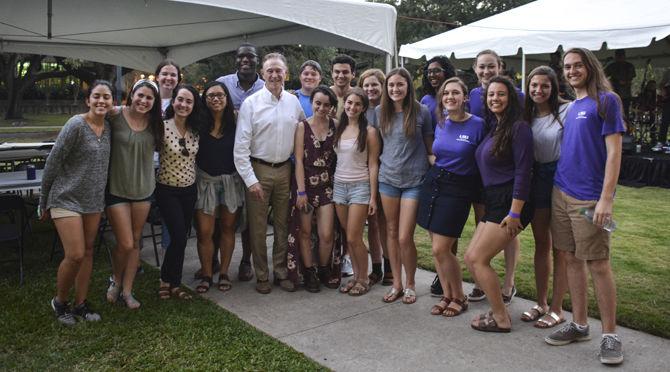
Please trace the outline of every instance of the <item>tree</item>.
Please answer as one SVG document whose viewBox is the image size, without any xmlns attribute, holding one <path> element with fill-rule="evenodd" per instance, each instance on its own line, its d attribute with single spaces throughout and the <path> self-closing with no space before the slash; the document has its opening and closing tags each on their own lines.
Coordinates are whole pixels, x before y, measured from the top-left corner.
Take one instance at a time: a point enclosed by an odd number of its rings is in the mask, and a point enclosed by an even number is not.
<svg viewBox="0 0 670 372">
<path fill-rule="evenodd" d="M 94 63 L 88 64 L 81 61 L 57 57 L 53 57 L 58 67 L 52 70 L 45 70 L 43 62 L 47 55 L 3 53 L 0 56 L 0 81 L 4 82 L 8 96 L 8 106 L 5 115 L 5 119 L 22 119 L 21 102 L 25 92 L 37 82 L 46 79 L 73 76 L 84 82 L 89 83 L 98 78 L 113 78 L 113 66 Z"/>
</svg>

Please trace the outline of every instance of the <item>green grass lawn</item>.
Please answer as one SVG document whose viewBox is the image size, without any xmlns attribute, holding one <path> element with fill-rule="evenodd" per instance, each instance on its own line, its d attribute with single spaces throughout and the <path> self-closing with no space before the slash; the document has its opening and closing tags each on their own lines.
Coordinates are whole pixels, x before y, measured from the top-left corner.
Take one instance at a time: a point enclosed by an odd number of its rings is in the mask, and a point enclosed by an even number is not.
<svg viewBox="0 0 670 372">
<path fill-rule="evenodd" d="M 614 209 L 614 217 L 618 225 L 617 229 L 612 235 L 611 259 L 616 282 L 618 299 L 617 320 L 618 324 L 670 339 L 670 190 L 655 187 L 633 188 L 618 186 Z M 534 243 L 530 226 L 521 235 L 521 255 L 516 272 L 516 286 L 520 296 L 529 299 L 536 299 L 533 262 Z M 426 269 L 434 270 L 429 237 L 426 231 L 417 227 L 416 240 L 420 266 Z M 461 259 L 474 230 L 474 219 L 472 212 L 459 245 L 459 255 Z M 591 284 L 589 295 L 589 315 L 599 317 Z M 502 253 L 494 261 L 494 267 L 502 279 L 504 272 Z M 472 281 L 468 271 L 463 269 L 464 280 Z M 570 302 L 568 298 L 563 303 L 566 309 L 570 309 Z M 512 314 L 513 319 L 519 318 L 520 314 Z"/>
<path fill-rule="evenodd" d="M 3 325 L 0 334 L 0 370 L 224 370 L 237 371 L 244 370 L 309 371 L 326 369 L 297 351 L 248 325 L 233 314 L 198 296 L 189 302 L 173 300 L 161 301 L 157 297 L 158 271 L 145 264 L 146 273 L 136 279 L 135 293 L 143 308 L 137 311 L 130 311 L 118 305 L 108 305 L 104 300 L 106 281 L 110 271 L 105 252 L 96 253 L 94 271 L 89 299 L 95 309 L 100 312 L 103 320 L 98 323 L 80 324 L 69 329 L 57 324 L 48 303 L 54 294 L 56 271 L 60 256 L 48 263 L 53 233 L 48 225 L 37 226 L 39 232 L 32 234 L 26 256 L 27 279 L 24 287 L 18 288 L 17 264 L 0 263 L 0 315 Z M 7 248 L 2 258 L 14 257 Z"/>
<path fill-rule="evenodd" d="M 62 127 L 65 123 L 72 115 L 64 114 L 24 114 L 24 118 L 20 120 L 15 119 L 7 120 L 3 118 L 0 121 L 0 130 L 21 129 L 21 127 L 13 127 L 12 124 L 19 121 L 24 123 L 21 125 L 30 127 L 35 126 L 58 127 Z"/>
</svg>

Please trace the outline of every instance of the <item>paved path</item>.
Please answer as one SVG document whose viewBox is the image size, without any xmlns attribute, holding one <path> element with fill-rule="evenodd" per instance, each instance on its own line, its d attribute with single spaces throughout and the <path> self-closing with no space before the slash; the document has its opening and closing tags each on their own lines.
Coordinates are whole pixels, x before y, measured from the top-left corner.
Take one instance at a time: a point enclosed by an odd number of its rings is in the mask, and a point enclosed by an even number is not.
<svg viewBox="0 0 670 372">
<path fill-rule="evenodd" d="M 413 306 L 400 303 L 386 304 L 380 301 L 388 287 L 377 285 L 364 297 L 351 297 L 326 288 L 314 295 L 301 289 L 294 293 L 286 293 L 276 286 L 270 295 L 260 295 L 254 289 L 255 282 L 237 282 L 237 269 L 241 253 L 241 245 L 238 239 L 230 273 L 234 288 L 225 294 L 213 288 L 204 296 L 260 330 L 280 340 L 325 366 L 337 371 L 437 371 L 478 370 L 553 371 L 612 370 L 597 360 L 600 337 L 600 325 L 598 319 L 589 319 L 593 337 L 591 341 L 559 347 L 549 346 L 543 340 L 547 333 L 517 319 L 521 313 L 532 306 L 532 301 L 515 298 L 510 307 L 513 321 L 513 331 L 509 334 L 487 334 L 470 330 L 469 321 L 473 316 L 489 309 L 486 302 L 472 303 L 469 310 L 461 316 L 449 319 L 439 316 L 431 316 L 429 311 L 437 299 L 429 297 L 429 286 L 434 276 L 432 272 L 419 269 L 416 276 L 418 300 Z M 670 341 L 620 326 L 619 331 L 624 344 L 625 363 L 616 370 L 635 371 L 670 371 Z M 183 276 L 187 285 L 194 289 L 197 282 L 192 280 L 193 274 L 199 267 L 195 246 L 195 238 L 190 238 L 188 244 Z M 143 260 L 155 265 L 150 240 L 146 240 L 142 255 Z M 466 294 L 472 286 L 465 282 Z M 272 246 L 272 235 L 268 239 L 268 247 Z"/>
</svg>

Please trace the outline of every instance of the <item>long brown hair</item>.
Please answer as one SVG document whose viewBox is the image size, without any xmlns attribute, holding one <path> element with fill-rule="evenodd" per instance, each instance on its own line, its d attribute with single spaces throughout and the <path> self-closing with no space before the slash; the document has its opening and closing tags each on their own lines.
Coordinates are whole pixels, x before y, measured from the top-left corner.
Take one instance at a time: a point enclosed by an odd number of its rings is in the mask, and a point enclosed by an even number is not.
<svg viewBox="0 0 670 372">
<path fill-rule="evenodd" d="M 382 93 L 382 97 L 380 105 L 380 128 L 382 133 L 386 134 L 390 132 L 392 123 L 392 119 L 395 112 L 393 102 L 388 93 L 388 83 L 390 78 L 395 75 L 399 75 L 406 81 L 407 87 L 407 94 L 403 100 L 402 107 L 404 116 L 403 129 L 405 136 L 410 138 L 415 135 L 416 125 L 416 121 L 419 114 L 420 104 L 416 99 L 411 75 L 407 70 L 401 67 L 393 69 L 387 74 Z"/>
<path fill-rule="evenodd" d="M 459 84 L 463 94 L 464 98 L 464 106 L 466 101 L 468 98 L 468 90 L 467 86 L 460 78 L 456 77 L 452 77 L 446 80 L 445 80 L 438 90 L 435 97 L 437 103 L 435 112 L 438 118 L 438 124 L 440 127 L 444 126 L 444 122 L 446 118 L 444 105 L 442 101 L 442 98 L 446 89 L 446 85 L 450 83 L 455 83 Z M 466 107 L 463 107 L 464 112 Z"/>
<path fill-rule="evenodd" d="M 606 114 L 607 109 L 606 105 L 601 102 L 600 93 L 606 92 L 611 93 L 616 97 L 617 104 L 622 108 L 621 100 L 619 96 L 614 92 L 610 83 L 606 76 L 602 65 L 595 55 L 590 50 L 583 48 L 572 48 L 565 52 L 563 59 L 569 54 L 572 53 L 579 55 L 587 71 L 587 76 L 586 85 L 587 95 L 596 101 L 597 112 L 602 119 L 604 119 Z"/>
<path fill-rule="evenodd" d="M 563 127 L 563 123 L 560 118 L 559 111 L 561 105 L 568 102 L 559 96 L 559 87 L 558 78 L 554 70 L 548 66 L 539 66 L 532 70 L 528 76 L 526 82 L 526 92 L 524 110 L 524 119 L 527 123 L 531 124 L 533 120 L 537 115 L 537 107 L 535 103 L 531 98 L 530 89 L 530 85 L 531 81 L 534 76 L 545 76 L 550 80 L 551 90 L 548 100 L 551 114 L 561 127 Z"/>
<path fill-rule="evenodd" d="M 495 114 L 492 113 L 488 105 L 488 92 L 493 83 L 500 83 L 506 86 L 508 93 L 508 103 L 501 117 L 496 126 L 492 135 L 494 143 L 491 149 L 491 154 L 497 158 L 502 158 L 508 155 L 512 152 L 512 146 L 514 130 L 514 124 L 521 119 L 522 111 L 517 92 L 512 82 L 509 78 L 502 76 L 494 76 L 489 82 L 484 93 L 485 101 L 485 115 L 488 120 L 497 120 Z"/>
<path fill-rule="evenodd" d="M 345 104 L 349 96 L 354 95 L 358 96 L 361 100 L 363 104 L 363 108 L 358 119 L 358 126 L 359 132 L 357 138 L 357 148 L 359 152 L 365 151 L 366 147 L 368 122 L 365 113 L 369 106 L 369 101 L 364 91 L 358 87 L 353 87 L 344 97 Z M 335 147 L 339 146 L 339 142 L 342 135 L 349 123 L 349 119 L 344 110 L 343 110 L 339 120 L 334 139 Z"/>
</svg>

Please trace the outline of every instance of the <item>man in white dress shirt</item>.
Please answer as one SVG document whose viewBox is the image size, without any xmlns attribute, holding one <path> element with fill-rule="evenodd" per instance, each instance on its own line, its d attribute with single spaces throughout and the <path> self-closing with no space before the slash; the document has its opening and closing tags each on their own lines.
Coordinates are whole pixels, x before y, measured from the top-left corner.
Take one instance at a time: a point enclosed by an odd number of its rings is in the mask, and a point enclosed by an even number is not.
<svg viewBox="0 0 670 372">
<path fill-rule="evenodd" d="M 287 63 L 285 57 L 278 53 L 270 53 L 264 57 L 262 72 L 265 85 L 262 89 L 245 99 L 239 111 L 234 150 L 234 159 L 237 170 L 247 186 L 246 201 L 254 268 L 257 279 L 256 289 L 259 293 L 266 294 L 271 292 L 267 259 L 266 235 L 268 206 L 272 204 L 274 227 L 273 262 L 274 280 L 283 290 L 294 291 L 295 287 L 287 277 L 287 255 L 288 223 L 291 167 L 289 158 L 293 151 L 295 129 L 299 121 L 304 119 L 304 113 L 297 98 L 284 90 L 283 86 L 287 71 Z"/>
</svg>

